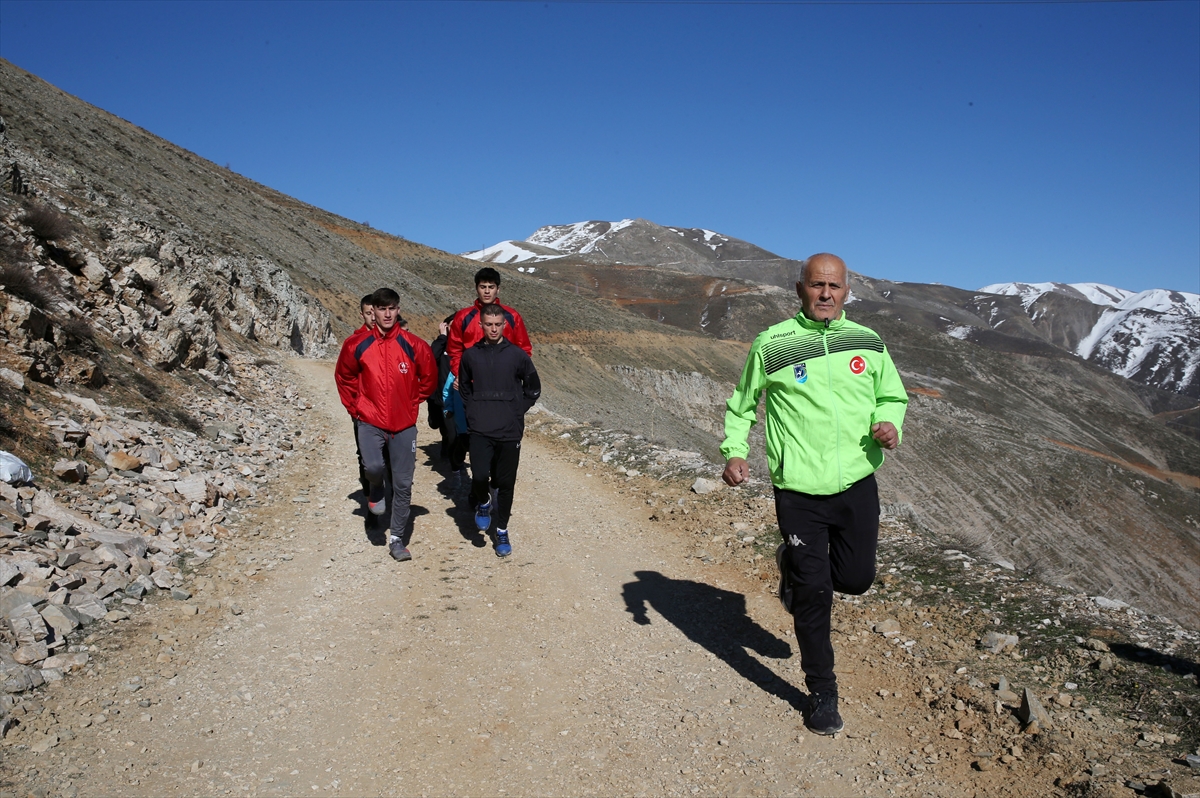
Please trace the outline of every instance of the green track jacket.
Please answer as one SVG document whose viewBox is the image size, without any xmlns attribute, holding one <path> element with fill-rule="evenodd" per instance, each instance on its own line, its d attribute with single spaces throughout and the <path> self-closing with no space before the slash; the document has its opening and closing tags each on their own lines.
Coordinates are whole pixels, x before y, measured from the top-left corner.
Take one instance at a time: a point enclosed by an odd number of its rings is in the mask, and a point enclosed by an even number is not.
<svg viewBox="0 0 1200 798">
<path fill-rule="evenodd" d="M 875 471 L 884 461 L 883 451 L 871 435 L 871 424 L 888 420 L 900 431 L 907 405 L 907 395 L 894 364 L 877 333 L 847 319 L 844 312 L 838 320 L 827 323 L 810 320 L 801 313 L 764 331 L 753 341 L 741 378 L 726 406 L 725 439 L 720 448 L 724 458 L 748 457 L 748 432 L 755 422 L 760 395 L 766 390 L 766 451 L 772 483 L 776 488 L 816 495 L 837 494 Z"/>
</svg>

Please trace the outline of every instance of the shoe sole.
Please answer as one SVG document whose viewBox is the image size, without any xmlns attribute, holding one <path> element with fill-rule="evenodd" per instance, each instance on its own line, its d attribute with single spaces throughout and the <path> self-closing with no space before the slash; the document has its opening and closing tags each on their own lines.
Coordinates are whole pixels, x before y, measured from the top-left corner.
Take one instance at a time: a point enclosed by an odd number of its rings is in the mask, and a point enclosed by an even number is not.
<svg viewBox="0 0 1200 798">
<path fill-rule="evenodd" d="M 817 729 L 807 725 L 804 727 L 814 734 L 824 736 L 831 736 L 841 732 L 844 730 L 844 722 L 843 724 L 834 729 Z"/>
</svg>

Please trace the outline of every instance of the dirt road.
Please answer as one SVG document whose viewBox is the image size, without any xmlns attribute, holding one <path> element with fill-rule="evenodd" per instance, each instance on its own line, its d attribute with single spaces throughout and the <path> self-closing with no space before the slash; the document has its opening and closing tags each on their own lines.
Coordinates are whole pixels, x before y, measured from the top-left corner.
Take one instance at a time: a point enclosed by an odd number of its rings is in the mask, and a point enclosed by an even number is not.
<svg viewBox="0 0 1200 798">
<path fill-rule="evenodd" d="M 304 435 L 325 440 L 292 460 L 286 480 L 252 519 L 259 534 L 242 533 L 208 568 L 191 606 L 165 600 L 143 611 L 143 623 L 123 630 L 119 651 L 96 654 L 97 672 L 58 683 L 47 704 L 63 740 L 48 752 L 9 754 L 23 788 L 72 795 L 541 795 L 620 794 L 883 795 L 900 786 L 884 778 L 883 755 L 910 747 L 897 722 L 882 723 L 859 701 L 871 687 L 843 680 L 847 733 L 833 740 L 805 733 L 799 713 L 802 680 L 787 617 L 761 583 L 748 583 L 732 570 L 723 577 L 687 557 L 687 541 L 650 523 L 630 497 L 530 436 L 525 444 L 511 529 L 515 554 L 501 561 L 474 531 L 464 493 L 431 467 L 435 433 L 422 427 L 414 499 L 413 561 L 397 565 L 364 533 L 349 424 L 333 389 L 329 363 L 299 362 L 300 386 L 313 404 Z M 940 782 L 920 789 L 921 794 L 969 794 Z"/>
</svg>

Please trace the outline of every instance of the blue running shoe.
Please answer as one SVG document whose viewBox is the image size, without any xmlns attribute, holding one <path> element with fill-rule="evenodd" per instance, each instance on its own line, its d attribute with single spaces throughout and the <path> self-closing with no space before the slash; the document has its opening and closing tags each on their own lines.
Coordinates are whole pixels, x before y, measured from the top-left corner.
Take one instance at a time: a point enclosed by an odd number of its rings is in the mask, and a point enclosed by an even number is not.
<svg viewBox="0 0 1200 798">
<path fill-rule="evenodd" d="M 496 536 L 495 549 L 497 556 L 502 558 L 509 556 L 512 552 L 512 547 L 510 544 L 507 530 L 497 530 Z"/>
<path fill-rule="evenodd" d="M 492 504 L 490 500 L 487 502 L 476 506 L 475 514 L 475 522 L 478 529 L 482 532 L 486 532 L 491 527 L 491 512 Z"/>
</svg>

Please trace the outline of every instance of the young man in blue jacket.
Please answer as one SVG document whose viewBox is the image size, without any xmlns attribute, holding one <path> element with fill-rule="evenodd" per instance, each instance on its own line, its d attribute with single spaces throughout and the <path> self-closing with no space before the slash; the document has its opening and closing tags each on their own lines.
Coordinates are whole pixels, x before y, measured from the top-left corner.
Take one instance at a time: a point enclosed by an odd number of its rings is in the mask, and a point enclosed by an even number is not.
<svg viewBox="0 0 1200 798">
<path fill-rule="evenodd" d="M 476 508 L 476 525 L 484 534 L 495 522 L 496 528 L 494 548 L 498 557 L 506 557 L 512 553 L 508 530 L 524 427 L 524 416 L 540 396 L 540 379 L 529 355 L 504 337 L 506 319 L 503 307 L 493 303 L 480 308 L 481 340 L 463 352 L 458 375 L 459 391 L 465 409 L 470 437 L 469 445 L 472 476 L 470 501 Z M 492 496 L 489 484 L 496 489 L 496 496 Z"/>
</svg>

